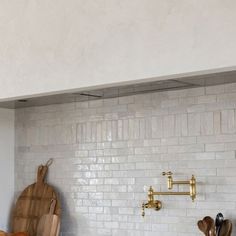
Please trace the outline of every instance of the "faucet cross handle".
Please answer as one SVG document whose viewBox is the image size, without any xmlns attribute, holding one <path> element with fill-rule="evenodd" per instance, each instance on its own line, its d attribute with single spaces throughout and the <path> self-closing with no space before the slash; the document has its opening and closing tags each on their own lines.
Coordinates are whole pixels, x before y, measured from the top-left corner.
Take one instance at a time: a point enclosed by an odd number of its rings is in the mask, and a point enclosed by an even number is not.
<svg viewBox="0 0 236 236">
<path fill-rule="evenodd" d="M 142 208 L 142 217 L 145 217 L 145 203 L 143 201 Z"/>
<path fill-rule="evenodd" d="M 168 180 L 167 181 L 167 186 L 169 190 L 173 188 L 173 183 L 172 172 L 170 171 L 166 172 L 163 172 L 162 174 L 163 176 L 167 176 Z"/>
<path fill-rule="evenodd" d="M 163 177 L 164 176 L 169 176 L 167 177 L 172 176 L 173 173 L 170 171 L 166 172 L 162 172 Z"/>
</svg>

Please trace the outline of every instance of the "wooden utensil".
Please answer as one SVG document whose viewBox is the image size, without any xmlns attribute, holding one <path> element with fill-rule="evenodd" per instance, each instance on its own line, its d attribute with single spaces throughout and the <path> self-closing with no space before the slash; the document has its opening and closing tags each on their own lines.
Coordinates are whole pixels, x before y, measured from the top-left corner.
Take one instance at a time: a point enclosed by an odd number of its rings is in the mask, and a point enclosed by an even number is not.
<svg viewBox="0 0 236 236">
<path fill-rule="evenodd" d="M 199 220 L 197 224 L 198 226 L 198 227 L 200 230 L 201 231 L 206 235 L 204 236 L 209 236 L 207 223 L 205 221 L 201 220 L 200 221 Z"/>
<path fill-rule="evenodd" d="M 233 229 L 232 225 L 232 221 L 231 224 L 228 236 L 231 236 L 232 232 L 232 227 Z"/>
<path fill-rule="evenodd" d="M 232 231 L 232 224 L 230 220 L 224 220 L 220 231 L 219 234 L 219 236 L 230 236 Z"/>
<path fill-rule="evenodd" d="M 54 199 L 52 199 L 50 208 L 49 213 L 41 217 L 41 218 L 38 225 L 37 232 L 37 236 L 58 236 L 59 234 L 60 220 L 58 216 L 59 215 L 54 214 L 56 204 L 56 200 Z"/>
<path fill-rule="evenodd" d="M 209 236 L 215 236 L 215 225 L 214 221 L 210 216 L 206 216 L 205 218 L 204 216 L 203 222 L 205 222 L 207 226 L 207 229 Z"/>
<path fill-rule="evenodd" d="M 53 188 L 44 182 L 49 166 L 52 164 L 52 160 L 49 160 L 46 165 L 39 166 L 38 171 L 37 178 L 37 182 L 27 187 L 22 193 L 18 199 L 13 213 L 12 226 L 13 232 L 28 232 L 29 236 L 36 236 L 37 228 L 39 220 L 43 215 L 47 214 L 51 204 L 51 199 L 56 199 L 56 205 L 55 214 L 59 216 L 61 212 L 60 203 L 56 193 Z"/>
</svg>

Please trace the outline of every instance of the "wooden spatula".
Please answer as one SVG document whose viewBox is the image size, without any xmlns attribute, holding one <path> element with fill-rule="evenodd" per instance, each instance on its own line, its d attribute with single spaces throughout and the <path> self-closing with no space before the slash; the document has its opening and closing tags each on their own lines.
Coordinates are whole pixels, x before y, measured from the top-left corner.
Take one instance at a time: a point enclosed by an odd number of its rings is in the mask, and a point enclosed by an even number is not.
<svg viewBox="0 0 236 236">
<path fill-rule="evenodd" d="M 60 220 L 58 216 L 54 214 L 56 204 L 56 200 L 54 199 L 52 199 L 50 209 L 48 214 L 42 216 L 38 224 L 37 231 L 37 236 L 59 236 Z"/>
</svg>

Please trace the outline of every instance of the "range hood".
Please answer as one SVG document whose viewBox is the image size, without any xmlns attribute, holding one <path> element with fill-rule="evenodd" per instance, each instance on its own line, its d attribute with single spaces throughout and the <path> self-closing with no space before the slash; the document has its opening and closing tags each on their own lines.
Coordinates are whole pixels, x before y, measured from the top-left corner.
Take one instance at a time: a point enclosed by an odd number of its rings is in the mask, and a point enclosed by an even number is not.
<svg viewBox="0 0 236 236">
<path fill-rule="evenodd" d="M 183 89 L 190 88 L 223 84 L 236 82 L 236 71 L 230 71 L 228 72 L 222 72 L 211 74 L 204 75 L 200 75 L 189 77 L 150 82 L 146 82 L 135 84 L 123 86 L 100 89 L 85 91 L 81 91 L 70 93 L 65 93 L 53 95 L 46 96 L 42 96 L 30 98 L 26 98 L 19 100 L 8 101 L 4 102 L 0 102 L 0 107 L 13 109 L 18 108 L 37 106 L 75 102 L 86 101 L 98 99 L 104 99 L 118 97 L 133 95 L 137 94 L 171 90 Z"/>
</svg>

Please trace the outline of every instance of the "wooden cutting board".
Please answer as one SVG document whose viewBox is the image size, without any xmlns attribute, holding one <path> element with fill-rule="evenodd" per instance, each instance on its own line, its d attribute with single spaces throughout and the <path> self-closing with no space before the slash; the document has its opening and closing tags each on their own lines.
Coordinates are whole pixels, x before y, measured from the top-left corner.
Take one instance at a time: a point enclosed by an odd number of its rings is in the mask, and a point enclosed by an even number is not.
<svg viewBox="0 0 236 236">
<path fill-rule="evenodd" d="M 39 222 L 37 229 L 37 235 L 35 236 L 58 236 L 59 232 L 60 224 L 60 220 L 58 215 L 54 214 L 56 204 L 56 200 L 54 199 L 52 199 L 50 209 L 49 214 L 42 216 Z"/>
<path fill-rule="evenodd" d="M 52 187 L 44 182 L 45 177 L 48 170 L 48 168 L 51 163 L 51 161 L 44 165 L 39 166 L 38 171 L 37 178 L 37 182 L 27 187 L 22 193 L 18 199 L 13 213 L 12 224 L 12 232 L 28 232 L 29 236 L 36 236 L 37 228 L 39 220 L 43 215 L 48 214 L 51 204 L 51 200 L 54 199 L 56 200 L 55 213 L 56 215 L 60 216 L 61 212 L 60 202 L 56 193 Z"/>
</svg>

